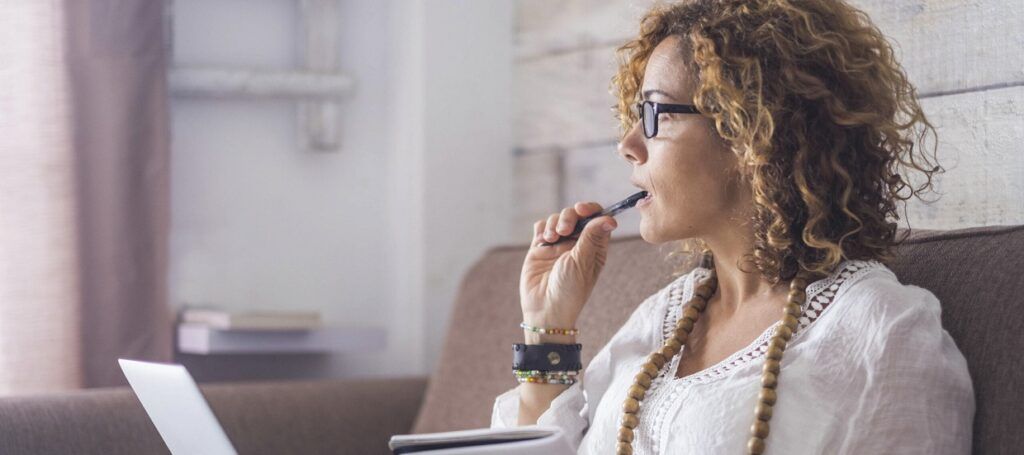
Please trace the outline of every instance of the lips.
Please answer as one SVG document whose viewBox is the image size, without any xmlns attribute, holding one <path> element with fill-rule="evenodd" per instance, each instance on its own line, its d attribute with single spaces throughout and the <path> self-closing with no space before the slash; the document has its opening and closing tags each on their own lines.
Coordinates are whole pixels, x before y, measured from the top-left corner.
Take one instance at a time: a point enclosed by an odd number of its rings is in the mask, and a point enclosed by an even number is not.
<svg viewBox="0 0 1024 455">
<path fill-rule="evenodd" d="M 631 180 L 631 183 L 636 187 L 642 190 L 646 191 L 647 195 L 642 199 L 639 200 L 636 205 L 637 207 L 641 207 L 645 206 L 649 204 L 653 201 L 653 193 L 649 189 L 642 185 L 636 180 Z"/>
<path fill-rule="evenodd" d="M 648 193 L 647 198 L 651 197 L 653 193 L 650 190 L 639 183 L 635 181 L 630 182 L 636 187 L 647 192 Z"/>
</svg>

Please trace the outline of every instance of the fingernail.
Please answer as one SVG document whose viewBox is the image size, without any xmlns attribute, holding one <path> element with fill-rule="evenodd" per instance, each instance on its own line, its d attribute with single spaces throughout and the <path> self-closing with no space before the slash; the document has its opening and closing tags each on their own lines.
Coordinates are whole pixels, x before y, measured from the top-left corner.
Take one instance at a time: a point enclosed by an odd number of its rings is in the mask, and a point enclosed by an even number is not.
<svg viewBox="0 0 1024 455">
<path fill-rule="evenodd" d="M 604 231 L 610 231 L 614 229 L 614 226 L 609 222 L 605 222 L 602 227 Z"/>
</svg>

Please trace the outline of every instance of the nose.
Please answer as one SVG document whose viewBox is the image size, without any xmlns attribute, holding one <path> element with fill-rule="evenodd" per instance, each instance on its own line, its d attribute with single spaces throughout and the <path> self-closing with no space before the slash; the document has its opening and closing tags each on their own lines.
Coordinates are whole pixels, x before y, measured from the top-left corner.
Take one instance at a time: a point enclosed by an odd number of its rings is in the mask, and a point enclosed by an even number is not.
<svg viewBox="0 0 1024 455">
<path fill-rule="evenodd" d="M 639 165 L 646 161 L 647 157 L 647 150 L 641 132 L 641 127 L 637 121 L 618 144 L 617 149 L 619 154 L 630 163 Z"/>
</svg>

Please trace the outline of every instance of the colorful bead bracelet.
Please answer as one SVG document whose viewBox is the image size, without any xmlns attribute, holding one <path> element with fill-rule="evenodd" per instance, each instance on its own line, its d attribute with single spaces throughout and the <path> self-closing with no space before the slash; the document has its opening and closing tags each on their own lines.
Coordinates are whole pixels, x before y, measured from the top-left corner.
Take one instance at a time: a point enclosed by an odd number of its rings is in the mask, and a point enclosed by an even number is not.
<svg viewBox="0 0 1024 455">
<path fill-rule="evenodd" d="M 547 372 L 538 370 L 515 370 L 514 368 L 513 372 L 519 383 L 535 383 L 566 384 L 570 385 L 576 382 L 576 377 L 579 371 L 551 371 Z"/>
<path fill-rule="evenodd" d="M 581 372 L 579 370 L 559 371 L 523 370 L 512 370 L 512 372 L 520 383 L 525 382 L 535 382 L 553 384 L 566 384 L 571 385 L 578 380 L 574 378 Z"/>
<path fill-rule="evenodd" d="M 521 370 L 513 369 L 513 373 L 518 376 L 539 375 L 562 376 L 577 376 L 580 370 L 554 371 L 530 370 Z"/>
<path fill-rule="evenodd" d="M 557 384 L 570 385 L 575 384 L 576 380 L 574 379 L 547 379 L 547 380 L 531 377 L 526 378 L 517 378 L 518 383 L 540 383 Z"/>
<path fill-rule="evenodd" d="M 546 328 L 536 327 L 528 325 L 524 322 L 520 323 L 520 327 L 531 331 L 536 333 L 545 334 L 577 335 L 579 332 L 579 330 L 574 328 L 570 329 L 554 328 Z"/>
</svg>

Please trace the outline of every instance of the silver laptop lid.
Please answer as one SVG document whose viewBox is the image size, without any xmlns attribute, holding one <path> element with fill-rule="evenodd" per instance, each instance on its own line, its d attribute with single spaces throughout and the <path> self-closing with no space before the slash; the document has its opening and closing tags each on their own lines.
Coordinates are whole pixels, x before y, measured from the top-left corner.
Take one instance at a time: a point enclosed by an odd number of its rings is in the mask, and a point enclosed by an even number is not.
<svg viewBox="0 0 1024 455">
<path fill-rule="evenodd" d="M 172 454 L 179 455 L 220 455 L 237 454 L 192 377 L 182 365 L 156 363 L 119 359 L 120 365 L 129 383 Z"/>
</svg>

